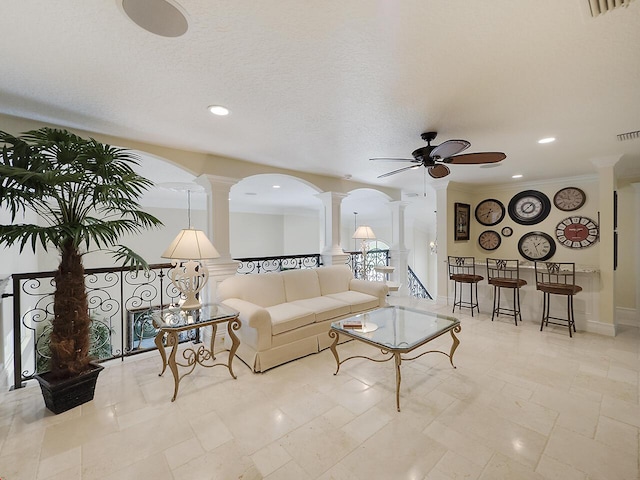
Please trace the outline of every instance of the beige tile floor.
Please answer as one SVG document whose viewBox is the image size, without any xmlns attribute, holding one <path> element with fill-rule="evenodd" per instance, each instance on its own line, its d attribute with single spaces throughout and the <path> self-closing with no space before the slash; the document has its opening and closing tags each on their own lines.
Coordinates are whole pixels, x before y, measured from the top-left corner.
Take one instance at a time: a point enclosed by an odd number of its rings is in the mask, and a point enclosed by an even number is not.
<svg viewBox="0 0 640 480">
<path fill-rule="evenodd" d="M 639 394 L 640 336 L 637 329 L 626 327 L 614 338 L 578 332 L 571 340 L 564 329 L 553 326 L 541 333 L 536 320 L 528 319 L 517 327 L 506 317 L 492 322 L 486 313 L 479 316 L 458 315 L 462 322 L 461 344 L 455 356 L 456 370 L 443 355 L 430 354 L 402 365 L 401 412 L 395 412 L 395 384 L 393 364 L 354 360 L 343 365 L 335 377 L 335 361 L 328 350 L 256 375 L 240 362 L 234 366 L 239 379 L 233 381 L 224 368 L 198 369 L 182 382 L 177 400 L 171 403 L 172 376 L 158 377 L 160 362 L 157 352 L 109 364 L 100 376 L 94 401 L 57 416 L 45 410 L 38 387 L 30 382 L 24 390 L 0 392 L 0 479 L 5 480 L 39 479 L 172 479 L 176 480 L 229 479 L 402 479 L 413 480 L 492 479 L 638 480 L 640 415 Z M 371 347 L 352 342 L 339 346 L 342 354 L 375 354 Z M 394 298 L 400 302 L 449 313 L 449 308 L 429 302 Z M 437 340 L 439 347 L 449 350 L 450 336 Z"/>
</svg>

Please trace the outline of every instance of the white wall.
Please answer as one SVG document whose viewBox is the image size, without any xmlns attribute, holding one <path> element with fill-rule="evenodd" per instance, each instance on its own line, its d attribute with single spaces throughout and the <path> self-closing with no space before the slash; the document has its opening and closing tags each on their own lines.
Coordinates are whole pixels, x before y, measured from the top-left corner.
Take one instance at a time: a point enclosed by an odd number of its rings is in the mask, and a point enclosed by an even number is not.
<svg viewBox="0 0 640 480">
<path fill-rule="evenodd" d="M 319 253 L 320 247 L 319 218 L 311 216 L 241 213 L 231 212 L 230 217 L 230 236 L 231 254 L 233 258 L 240 258 L 302 254 Z"/>
<path fill-rule="evenodd" d="M 320 253 L 320 231 L 319 216 L 286 215 L 283 219 L 283 251 L 288 255 Z"/>
</svg>

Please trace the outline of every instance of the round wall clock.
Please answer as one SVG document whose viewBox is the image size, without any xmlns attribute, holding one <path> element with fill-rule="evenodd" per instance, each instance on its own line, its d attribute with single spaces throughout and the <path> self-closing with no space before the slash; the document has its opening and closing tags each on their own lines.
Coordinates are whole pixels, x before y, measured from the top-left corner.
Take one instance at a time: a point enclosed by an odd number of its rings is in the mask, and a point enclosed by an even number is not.
<svg viewBox="0 0 640 480">
<path fill-rule="evenodd" d="M 478 222 L 483 225 L 490 226 L 498 224 L 505 217 L 505 207 L 499 200 L 493 199 L 486 199 L 478 204 L 475 210 L 475 216 Z"/>
<path fill-rule="evenodd" d="M 504 237 L 510 237 L 513 233 L 513 229 L 510 227 L 508 226 L 506 226 L 502 228 L 501 232 Z"/>
<path fill-rule="evenodd" d="M 518 245 L 518 249 L 521 255 L 528 260 L 533 261 L 543 261 L 549 259 L 555 254 L 556 248 L 555 242 L 551 236 L 543 232 L 537 231 L 524 234 L 520 239 Z"/>
<path fill-rule="evenodd" d="M 570 248 L 582 248 L 590 246 L 597 241 L 599 232 L 598 227 L 593 220 L 586 217 L 574 216 L 565 219 L 558 224 L 556 228 L 556 237 L 561 244 Z"/>
<path fill-rule="evenodd" d="M 481 233 L 479 237 L 479 245 L 485 250 L 491 251 L 496 249 L 500 246 L 501 242 L 501 238 L 497 231 L 490 230 L 486 230 Z"/>
<path fill-rule="evenodd" d="M 533 225 L 541 222 L 547 217 L 551 209 L 551 203 L 549 199 L 544 193 L 534 190 L 526 190 L 515 195 L 509 203 L 508 210 L 510 217 L 517 223 L 524 225 Z"/>
<path fill-rule="evenodd" d="M 578 209 L 583 206 L 586 200 L 586 194 L 580 189 L 576 187 L 567 187 L 558 191 L 554 196 L 553 203 L 559 209 L 565 211 L 573 211 Z"/>
</svg>

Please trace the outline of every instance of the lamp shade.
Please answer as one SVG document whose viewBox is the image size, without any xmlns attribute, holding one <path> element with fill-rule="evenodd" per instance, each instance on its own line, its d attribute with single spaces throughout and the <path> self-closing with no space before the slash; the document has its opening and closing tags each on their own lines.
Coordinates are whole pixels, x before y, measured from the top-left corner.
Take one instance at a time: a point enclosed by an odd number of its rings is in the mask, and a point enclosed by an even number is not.
<svg viewBox="0 0 640 480">
<path fill-rule="evenodd" d="M 367 240 L 376 239 L 376 237 L 373 231 L 370 226 L 360 225 L 356 230 L 352 237 L 354 239 L 358 239 Z"/>
<path fill-rule="evenodd" d="M 202 230 L 190 229 L 182 229 L 161 256 L 162 258 L 192 260 L 217 258 L 221 256 Z"/>
</svg>

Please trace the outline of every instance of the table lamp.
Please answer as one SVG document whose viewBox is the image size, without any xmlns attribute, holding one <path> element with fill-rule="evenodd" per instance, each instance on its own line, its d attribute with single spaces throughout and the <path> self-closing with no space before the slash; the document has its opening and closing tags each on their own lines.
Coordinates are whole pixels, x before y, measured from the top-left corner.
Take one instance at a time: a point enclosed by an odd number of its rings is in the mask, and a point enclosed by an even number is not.
<svg viewBox="0 0 640 480">
<path fill-rule="evenodd" d="M 171 259 L 174 268 L 170 271 L 169 276 L 175 286 L 183 295 L 185 300 L 180 309 L 187 310 L 199 309 L 202 305 L 196 296 L 205 286 L 209 277 L 208 269 L 201 264 L 200 260 L 220 257 L 218 252 L 202 230 L 188 228 L 181 231 L 160 257 Z"/>
</svg>

